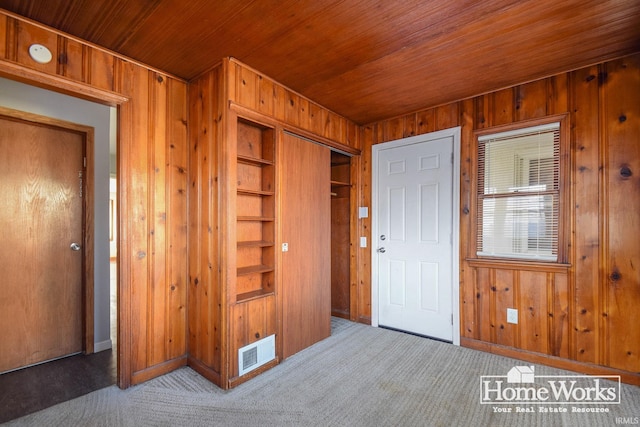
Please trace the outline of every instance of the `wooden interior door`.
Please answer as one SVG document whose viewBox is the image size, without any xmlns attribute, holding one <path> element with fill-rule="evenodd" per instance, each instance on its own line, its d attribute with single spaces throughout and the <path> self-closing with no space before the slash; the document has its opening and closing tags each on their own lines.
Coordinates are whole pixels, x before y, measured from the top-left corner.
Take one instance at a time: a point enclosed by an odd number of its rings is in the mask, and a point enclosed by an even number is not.
<svg viewBox="0 0 640 427">
<path fill-rule="evenodd" d="M 281 160 L 280 164 L 281 178 L 281 204 L 280 217 L 282 242 L 288 244 L 288 250 L 282 253 L 281 274 L 283 344 L 283 358 L 288 357 L 309 346 L 329 336 L 331 331 L 331 255 L 330 149 L 305 140 L 284 132 L 281 148 Z"/>
<path fill-rule="evenodd" d="M 0 228 L 2 235 L 0 242 L 0 264 L 3 268 L 0 284 L 0 373 L 82 351 L 83 335 L 82 295 L 83 241 L 83 205 L 81 196 L 82 186 L 79 174 L 83 174 L 84 137 L 81 133 L 0 116 Z M 80 245 L 79 249 L 71 249 L 73 243 Z"/>
</svg>

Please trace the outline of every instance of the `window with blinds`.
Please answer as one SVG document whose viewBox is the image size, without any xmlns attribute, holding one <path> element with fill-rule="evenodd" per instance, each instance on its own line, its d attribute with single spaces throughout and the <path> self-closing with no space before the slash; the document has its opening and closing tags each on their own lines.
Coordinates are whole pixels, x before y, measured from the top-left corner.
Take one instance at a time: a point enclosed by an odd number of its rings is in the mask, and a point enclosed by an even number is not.
<svg viewBox="0 0 640 427">
<path fill-rule="evenodd" d="M 560 123 L 548 124 L 478 137 L 477 234 L 477 256 L 525 259 L 543 261 L 558 261 L 559 212 L 560 198 Z"/>
</svg>

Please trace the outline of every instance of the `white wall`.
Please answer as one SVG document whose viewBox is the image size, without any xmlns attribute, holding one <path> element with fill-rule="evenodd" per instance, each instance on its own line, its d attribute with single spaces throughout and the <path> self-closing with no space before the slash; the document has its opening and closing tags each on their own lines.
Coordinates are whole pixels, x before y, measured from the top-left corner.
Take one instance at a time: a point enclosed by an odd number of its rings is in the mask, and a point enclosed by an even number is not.
<svg viewBox="0 0 640 427">
<path fill-rule="evenodd" d="M 95 131 L 94 153 L 95 157 L 94 171 L 95 175 L 95 201 L 94 212 L 95 218 L 94 279 L 94 326 L 95 352 L 111 348 L 110 329 L 109 235 L 108 223 L 109 205 L 110 145 L 115 143 L 115 132 L 110 131 L 115 127 L 115 109 L 110 107 L 5 79 L 0 78 L 0 106 L 94 127 Z"/>
</svg>

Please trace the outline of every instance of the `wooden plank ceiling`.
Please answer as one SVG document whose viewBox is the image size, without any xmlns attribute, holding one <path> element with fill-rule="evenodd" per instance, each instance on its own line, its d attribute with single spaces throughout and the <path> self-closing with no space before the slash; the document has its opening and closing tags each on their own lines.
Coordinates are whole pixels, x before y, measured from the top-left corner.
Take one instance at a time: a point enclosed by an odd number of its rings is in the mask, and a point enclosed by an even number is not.
<svg viewBox="0 0 640 427">
<path fill-rule="evenodd" d="M 626 0 L 339 0 L 0 0 L 0 7 L 71 34 L 188 80 L 208 69 L 225 56 L 233 56 L 291 88 L 360 124 L 364 124 L 484 93 L 640 51 L 640 0 Z"/>
</svg>

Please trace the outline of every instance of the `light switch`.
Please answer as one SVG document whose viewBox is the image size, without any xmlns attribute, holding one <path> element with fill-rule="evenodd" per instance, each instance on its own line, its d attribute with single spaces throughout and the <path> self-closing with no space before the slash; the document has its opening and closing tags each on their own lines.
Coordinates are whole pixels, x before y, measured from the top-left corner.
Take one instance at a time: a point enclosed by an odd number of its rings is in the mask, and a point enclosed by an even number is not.
<svg viewBox="0 0 640 427">
<path fill-rule="evenodd" d="M 359 207 L 359 219 L 366 218 L 368 218 L 368 207 Z"/>
<path fill-rule="evenodd" d="M 367 246 L 367 238 L 366 236 L 362 236 L 361 238 L 360 236 L 360 247 L 362 248 L 366 248 Z"/>
<path fill-rule="evenodd" d="M 282 252 L 287 252 L 288 250 L 288 243 L 282 243 Z"/>
</svg>

